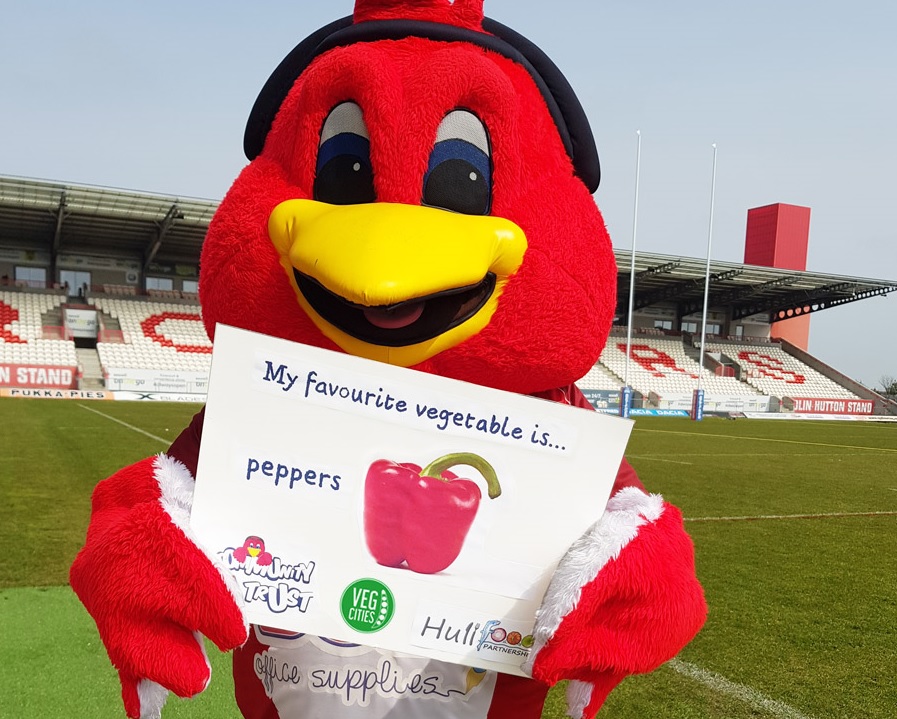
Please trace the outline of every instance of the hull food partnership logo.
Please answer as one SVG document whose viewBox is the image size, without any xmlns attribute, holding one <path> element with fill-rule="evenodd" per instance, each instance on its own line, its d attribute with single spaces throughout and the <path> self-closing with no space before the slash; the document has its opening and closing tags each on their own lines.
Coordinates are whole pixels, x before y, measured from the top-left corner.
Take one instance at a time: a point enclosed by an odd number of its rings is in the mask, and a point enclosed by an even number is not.
<svg viewBox="0 0 897 719">
<path fill-rule="evenodd" d="M 517 658 L 527 659 L 534 644 L 534 638 L 531 632 L 531 623 L 505 619 L 478 619 L 465 610 L 433 606 L 418 615 L 414 623 L 412 643 L 421 647 L 465 655 L 472 649 L 479 658 L 506 664 L 515 663 Z"/>
<path fill-rule="evenodd" d="M 518 631 L 509 631 L 502 627 L 500 620 L 490 620 L 484 625 L 477 647 L 478 651 L 485 649 L 489 651 L 498 652 L 523 657 L 527 657 L 534 643 L 534 638 L 532 634 L 523 635 Z"/>
<path fill-rule="evenodd" d="M 378 580 L 370 578 L 365 578 L 356 581 L 349 585 L 343 592 L 340 603 L 341 615 L 346 624 L 356 631 L 364 633 L 373 633 L 381 630 L 389 623 L 393 616 L 395 608 L 395 599 L 391 590 L 384 584 Z"/>
</svg>

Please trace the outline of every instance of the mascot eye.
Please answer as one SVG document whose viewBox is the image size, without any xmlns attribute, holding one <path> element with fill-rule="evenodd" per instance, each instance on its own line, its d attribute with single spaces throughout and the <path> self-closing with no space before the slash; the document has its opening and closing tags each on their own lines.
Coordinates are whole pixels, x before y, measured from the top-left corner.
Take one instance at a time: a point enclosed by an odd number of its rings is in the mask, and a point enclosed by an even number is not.
<svg viewBox="0 0 897 719">
<path fill-rule="evenodd" d="M 335 107 L 327 117 L 322 128 L 317 160 L 314 187 L 314 199 L 326 203 L 341 205 L 373 202 L 376 198 L 373 182 L 373 173 L 370 157 L 370 140 L 360 107 L 354 102 L 345 102 Z"/>
<path fill-rule="evenodd" d="M 423 204 L 466 214 L 477 215 L 487 215 L 491 206 L 492 187 L 490 146 L 487 132 L 482 122 L 471 112 L 464 110 L 454 110 L 445 117 L 438 128 L 436 142 L 430 156 L 427 171 L 424 179 Z"/>
</svg>

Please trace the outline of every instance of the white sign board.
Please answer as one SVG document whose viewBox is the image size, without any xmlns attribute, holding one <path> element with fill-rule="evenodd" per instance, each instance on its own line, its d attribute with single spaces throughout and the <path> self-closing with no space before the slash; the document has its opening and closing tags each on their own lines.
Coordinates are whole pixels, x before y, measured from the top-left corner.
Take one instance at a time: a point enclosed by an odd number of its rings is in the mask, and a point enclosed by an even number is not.
<svg viewBox="0 0 897 719">
<path fill-rule="evenodd" d="M 223 559 L 240 583 L 250 622 L 516 674 L 530 651 L 535 614 L 556 566 L 570 545 L 603 513 L 632 425 L 629 421 L 221 326 L 217 327 L 191 524 L 203 545 Z"/>
<path fill-rule="evenodd" d="M 176 393 L 197 394 L 201 395 L 207 391 L 208 385 L 208 373 L 204 372 L 177 370 L 151 370 L 135 368 L 122 368 L 112 367 L 107 369 L 105 385 L 108 389 L 146 393 Z"/>
<path fill-rule="evenodd" d="M 64 308 L 64 325 L 72 337 L 97 339 L 98 322 L 96 310 L 86 310 L 70 308 Z"/>
</svg>

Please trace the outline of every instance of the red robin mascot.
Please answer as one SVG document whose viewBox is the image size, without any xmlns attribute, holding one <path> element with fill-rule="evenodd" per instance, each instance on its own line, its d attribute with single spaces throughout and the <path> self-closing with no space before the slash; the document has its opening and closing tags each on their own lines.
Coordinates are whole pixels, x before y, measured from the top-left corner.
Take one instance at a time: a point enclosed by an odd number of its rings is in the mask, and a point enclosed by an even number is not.
<svg viewBox="0 0 897 719">
<path fill-rule="evenodd" d="M 211 222 L 201 257 L 200 297 L 204 321 L 212 339 L 218 323 L 503 390 L 589 407 L 573 383 L 595 365 L 608 336 L 616 301 L 616 270 L 611 243 L 592 195 L 599 183 L 598 156 L 584 112 L 561 72 L 533 43 L 483 14 L 483 0 L 357 0 L 353 14 L 317 30 L 287 55 L 265 84 L 250 114 L 243 145 L 250 162 L 236 179 Z M 596 524 L 567 552 L 542 602 L 524 679 L 308 635 L 290 635 L 246 624 L 234 580 L 191 534 L 189 520 L 203 415 L 201 411 L 168 451 L 123 469 L 96 486 L 86 543 L 71 568 L 71 584 L 94 620 L 120 678 L 127 717 L 159 717 L 169 692 L 186 697 L 202 691 L 211 679 L 202 637 L 233 653 L 237 704 L 246 719 L 362 718 L 537 719 L 550 686 L 565 679 L 570 717 L 593 718 L 612 689 L 629 674 L 651 671 L 675 655 L 701 628 L 707 611 L 680 512 L 656 494 L 648 494 L 624 460 L 607 507 L 595 507 Z M 562 494 L 564 477 L 550 478 Z"/>
</svg>

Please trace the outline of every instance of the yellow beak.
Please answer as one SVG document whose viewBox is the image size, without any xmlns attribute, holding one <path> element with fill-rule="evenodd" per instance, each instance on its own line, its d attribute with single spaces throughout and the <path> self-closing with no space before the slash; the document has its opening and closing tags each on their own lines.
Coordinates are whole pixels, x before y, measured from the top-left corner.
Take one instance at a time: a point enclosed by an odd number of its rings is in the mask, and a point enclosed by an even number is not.
<svg viewBox="0 0 897 719">
<path fill-rule="evenodd" d="M 279 204 L 269 217 L 268 234 L 295 289 L 299 303 L 323 333 L 350 354 L 404 366 L 414 365 L 467 339 L 485 328 L 496 310 L 499 297 L 509 277 L 520 267 L 527 245 L 523 231 L 511 221 L 494 216 L 469 216 L 426 207 L 388 203 L 337 206 L 298 198 Z"/>
</svg>

